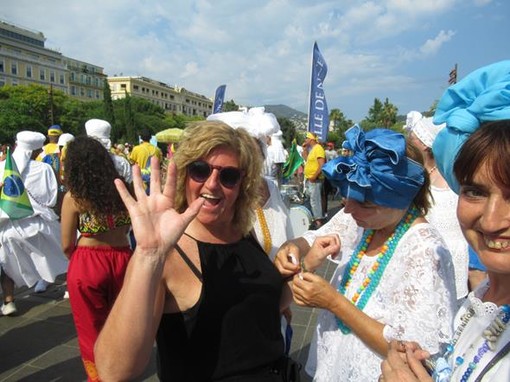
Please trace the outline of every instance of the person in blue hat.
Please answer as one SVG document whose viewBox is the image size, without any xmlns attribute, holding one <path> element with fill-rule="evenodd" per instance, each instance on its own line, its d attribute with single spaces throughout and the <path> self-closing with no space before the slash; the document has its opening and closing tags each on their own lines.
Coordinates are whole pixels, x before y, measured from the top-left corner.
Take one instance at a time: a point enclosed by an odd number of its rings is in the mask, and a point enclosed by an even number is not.
<svg viewBox="0 0 510 382">
<path fill-rule="evenodd" d="M 387 381 L 508 381 L 510 373 L 510 173 L 508 163 L 510 156 L 510 59 L 482 67 L 469 74 L 456 84 L 447 89 L 439 101 L 434 117 L 434 124 L 446 123 L 446 127 L 437 135 L 432 147 L 438 168 L 452 189 L 459 194 L 457 214 L 464 236 L 486 269 L 488 277 L 469 293 L 457 313 L 453 322 L 455 333 L 439 357 L 431 357 L 415 343 L 392 343 L 387 359 L 382 363 L 382 380 Z M 431 367 L 432 378 L 423 365 L 422 361 Z"/>
<path fill-rule="evenodd" d="M 441 234 L 423 218 L 430 206 L 429 193 L 429 181 L 420 152 L 399 133 L 386 129 L 376 129 L 366 132 L 356 125 L 346 132 L 346 139 L 353 155 L 339 157 L 324 164 L 323 172 L 333 185 L 338 187 L 346 205 L 325 224 L 317 230 L 304 233 L 302 237 L 289 241 L 281 246 L 275 263 L 284 277 L 293 277 L 293 297 L 297 305 L 320 308 L 315 335 L 312 341 L 305 370 L 316 381 L 376 381 L 380 373 L 380 364 L 387 351 L 391 340 L 420 340 L 429 352 L 436 354 L 451 335 L 451 321 L 455 307 L 454 269 L 451 256 Z M 330 282 L 313 273 L 331 254 L 337 264 Z"/>
</svg>

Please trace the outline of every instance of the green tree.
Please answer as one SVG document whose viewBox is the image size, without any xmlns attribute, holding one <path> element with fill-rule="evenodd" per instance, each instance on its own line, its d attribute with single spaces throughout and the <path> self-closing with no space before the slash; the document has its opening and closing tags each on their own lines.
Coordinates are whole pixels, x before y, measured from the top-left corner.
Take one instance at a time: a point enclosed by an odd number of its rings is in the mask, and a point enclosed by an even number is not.
<svg viewBox="0 0 510 382">
<path fill-rule="evenodd" d="M 369 110 L 368 115 L 360 124 L 365 131 L 370 130 L 374 128 L 378 128 L 383 127 L 392 129 L 400 131 L 400 128 L 396 125 L 397 119 L 398 108 L 396 106 L 389 102 L 388 98 L 386 98 L 384 103 L 375 97 L 373 106 Z"/>
<path fill-rule="evenodd" d="M 330 113 L 330 119 L 333 123 L 333 132 L 328 133 L 328 141 L 334 142 L 337 146 L 341 144 L 345 138 L 345 132 L 354 124 L 352 120 L 346 118 L 343 112 L 337 108 L 333 108 Z"/>
<path fill-rule="evenodd" d="M 0 88 L 0 142 L 13 142 L 18 131 L 25 130 L 37 131 L 46 135 L 48 127 L 50 127 L 53 114 L 53 123 L 62 124 L 61 119 L 63 111 L 63 105 L 67 96 L 62 92 L 58 90 L 52 90 L 52 100 L 50 100 L 50 94 L 47 88 L 39 85 L 30 85 L 26 86 L 4 86 Z M 53 110 L 52 114 L 50 113 L 51 107 L 53 103 Z"/>
<path fill-rule="evenodd" d="M 224 112 L 233 111 L 237 111 L 239 110 L 239 106 L 233 101 L 235 100 L 229 100 L 231 101 L 224 102 L 222 110 Z"/>
<path fill-rule="evenodd" d="M 116 124 L 114 109 L 113 103 L 111 95 L 111 90 L 109 84 L 107 80 L 105 80 L 104 83 L 103 93 L 104 115 L 106 120 L 110 122 L 112 126 L 115 126 Z"/>
<path fill-rule="evenodd" d="M 294 138 L 296 138 L 296 128 L 293 122 L 289 119 L 284 117 L 279 117 L 281 118 L 277 118 L 279 124 L 282 132 L 282 142 L 286 148 L 290 147 Z"/>
</svg>

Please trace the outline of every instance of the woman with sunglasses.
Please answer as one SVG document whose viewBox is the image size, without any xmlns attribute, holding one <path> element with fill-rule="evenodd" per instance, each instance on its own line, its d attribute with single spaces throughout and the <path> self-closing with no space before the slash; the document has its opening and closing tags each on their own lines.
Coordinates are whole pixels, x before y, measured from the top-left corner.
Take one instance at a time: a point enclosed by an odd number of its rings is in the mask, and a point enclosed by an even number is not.
<svg viewBox="0 0 510 382">
<path fill-rule="evenodd" d="M 346 206 L 317 231 L 308 231 L 301 237 L 284 244 L 277 255 L 276 264 L 284 276 L 294 276 L 292 288 L 294 299 L 298 305 L 321 308 L 314 339 L 311 344 L 306 370 L 317 381 L 375 381 L 380 373 L 380 361 L 386 354 L 390 339 L 420 339 L 430 352 L 437 352 L 441 343 L 447 341 L 451 334 L 450 322 L 454 308 L 453 266 L 450 254 L 441 236 L 423 217 L 429 206 L 429 183 L 419 151 L 407 142 L 402 134 L 386 129 L 375 129 L 365 133 L 356 125 L 346 132 L 346 138 L 354 154 L 327 162 L 322 170 L 333 185 L 339 187 Z M 313 273 L 323 262 L 329 254 L 339 263 L 330 283 Z M 331 240 L 338 243 L 336 251 L 332 251 Z"/>
<path fill-rule="evenodd" d="M 431 356 L 414 343 L 393 343 L 387 358 L 381 366 L 383 374 L 381 380 L 390 381 L 508 381 L 510 376 L 510 168 L 507 163 L 510 158 L 510 61 L 506 60 L 475 70 L 445 92 L 439 102 L 434 118 L 435 123 L 446 123 L 446 128 L 440 132 L 433 144 L 433 150 L 439 169 L 452 189 L 459 194 L 457 215 L 464 235 L 487 269 L 488 278 L 469 294 L 457 313 L 454 322 L 454 334 L 441 357 L 432 357 L 432 362 L 422 360 Z M 433 377 L 429 375 L 423 364 L 433 367 Z"/>
<path fill-rule="evenodd" d="M 250 234 L 261 181 L 262 158 L 254 154 L 258 149 L 252 137 L 243 129 L 233 129 L 222 122 L 203 121 L 187 127 L 169 169 L 165 187 L 161 190 L 157 160 L 152 161 L 151 194 L 146 196 L 141 185 L 139 169 L 135 169 L 136 202 L 120 182 L 115 181 L 131 216 L 137 247 L 128 268 L 123 288 L 96 343 L 96 358 L 100 377 L 105 380 L 128 380 L 141 373 L 149 361 L 154 339 L 157 343 L 158 376 L 164 381 L 283 381 L 279 366 L 284 350 L 280 327 L 280 310 L 284 280 L 254 238 Z"/>
</svg>

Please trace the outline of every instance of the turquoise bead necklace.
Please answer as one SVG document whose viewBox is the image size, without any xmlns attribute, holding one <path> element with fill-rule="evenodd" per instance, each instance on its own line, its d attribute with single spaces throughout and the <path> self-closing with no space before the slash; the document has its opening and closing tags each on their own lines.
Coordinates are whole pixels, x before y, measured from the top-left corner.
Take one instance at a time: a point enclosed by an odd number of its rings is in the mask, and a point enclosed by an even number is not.
<svg viewBox="0 0 510 382">
<path fill-rule="evenodd" d="M 414 221 L 420 214 L 419 210 L 415 206 L 411 206 L 408 210 L 405 215 L 398 224 L 394 231 L 382 246 L 376 260 L 367 274 L 359 288 L 355 292 L 351 300 L 354 305 L 361 310 L 363 310 L 371 296 L 377 287 L 386 267 L 391 259 L 396 248 L 401 238 L 407 231 Z M 361 261 L 366 252 L 375 232 L 373 229 L 366 229 L 358 245 L 354 251 L 347 266 L 344 271 L 341 282 L 338 287 L 339 293 L 345 296 L 347 288 L 348 288 L 353 276 L 356 272 Z M 348 334 L 352 331 L 337 317 L 337 323 L 339 328 L 343 334 Z"/>
</svg>

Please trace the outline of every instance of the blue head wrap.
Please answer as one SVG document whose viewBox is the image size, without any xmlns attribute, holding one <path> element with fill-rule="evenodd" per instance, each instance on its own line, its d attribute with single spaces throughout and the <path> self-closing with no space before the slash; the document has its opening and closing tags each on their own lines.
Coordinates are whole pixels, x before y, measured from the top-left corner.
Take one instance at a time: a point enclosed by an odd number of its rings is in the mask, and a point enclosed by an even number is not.
<svg viewBox="0 0 510 382">
<path fill-rule="evenodd" d="M 353 156 L 345 157 L 340 156 L 325 163 L 322 170 L 331 183 L 340 188 L 342 196 L 353 199 L 361 203 L 368 201 L 380 206 L 401 209 L 405 209 L 410 206 L 414 198 L 424 183 L 424 169 L 420 164 L 406 157 L 406 143 L 405 138 L 402 134 L 386 129 L 376 129 L 369 131 L 365 134 L 357 124 L 345 133 L 348 142 L 354 152 Z"/>
<path fill-rule="evenodd" d="M 453 167 L 458 154 L 462 146 L 472 133 L 476 131 L 482 122 L 510 119 L 510 60 L 506 60 L 483 67 L 472 72 L 456 84 L 447 89 L 439 101 L 434 118 L 434 124 L 446 123 L 446 127 L 438 135 L 434 141 L 432 148 L 438 169 L 444 177 L 454 192 L 459 193 L 459 185 L 453 172 Z"/>
</svg>

